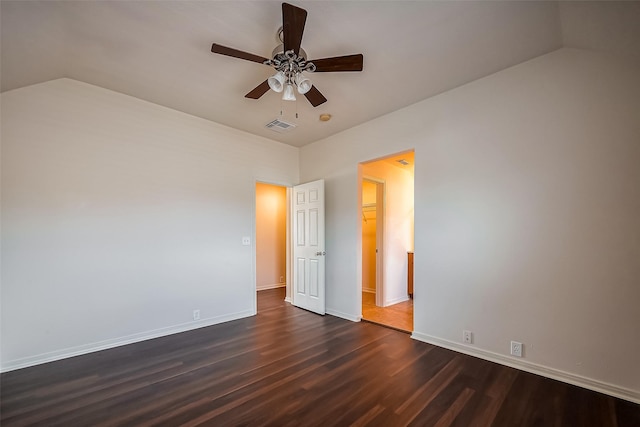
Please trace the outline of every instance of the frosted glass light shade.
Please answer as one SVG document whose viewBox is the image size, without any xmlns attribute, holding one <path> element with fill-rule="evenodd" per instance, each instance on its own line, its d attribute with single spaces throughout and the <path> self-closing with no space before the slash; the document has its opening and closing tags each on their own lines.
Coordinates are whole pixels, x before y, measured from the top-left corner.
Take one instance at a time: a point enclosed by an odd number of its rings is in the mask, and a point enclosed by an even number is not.
<svg viewBox="0 0 640 427">
<path fill-rule="evenodd" d="M 296 99 L 295 94 L 292 83 L 286 83 L 284 87 L 284 91 L 282 99 L 286 101 L 295 101 Z"/>
<path fill-rule="evenodd" d="M 273 91 L 278 92 L 278 93 L 283 91 L 284 86 L 285 78 L 284 74 L 281 72 L 279 72 L 274 75 L 270 77 L 269 77 L 267 81 L 269 86 Z"/>
<path fill-rule="evenodd" d="M 300 94 L 304 94 L 308 92 L 311 88 L 312 87 L 312 83 L 309 79 L 304 77 L 301 73 L 296 76 L 296 83 L 298 91 Z"/>
</svg>

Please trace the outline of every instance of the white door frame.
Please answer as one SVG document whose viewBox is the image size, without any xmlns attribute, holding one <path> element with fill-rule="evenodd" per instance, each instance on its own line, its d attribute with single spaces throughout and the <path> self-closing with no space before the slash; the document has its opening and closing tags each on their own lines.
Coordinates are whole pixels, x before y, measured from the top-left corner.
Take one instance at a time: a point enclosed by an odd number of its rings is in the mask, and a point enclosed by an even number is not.
<svg viewBox="0 0 640 427">
<path fill-rule="evenodd" d="M 387 159 L 407 153 L 413 153 L 415 163 L 415 149 L 406 150 L 387 154 L 380 157 L 358 162 L 357 167 L 357 184 L 358 192 L 357 196 L 358 206 L 358 218 L 361 218 L 362 200 L 362 181 L 365 179 L 379 183 L 381 179 L 362 174 L 364 165 Z M 358 290 L 356 299 L 360 310 L 360 320 L 362 317 L 362 231 L 362 220 L 357 222 L 358 228 L 358 240 L 359 244 L 357 248 L 357 273 L 356 277 Z M 382 267 L 382 273 L 381 296 L 384 297 L 385 286 L 384 279 L 384 240 L 380 246 L 382 249 L 382 257 L 381 261 Z M 386 190 L 385 191 L 383 207 L 386 206 Z M 378 303 L 378 288 L 376 291 L 376 303 Z M 387 216 L 383 208 L 382 216 Z M 384 235 L 384 228 L 381 234 Z M 383 224 L 384 220 L 379 222 Z M 385 185 L 386 189 L 386 183 L 382 181 Z M 415 183 L 415 174 L 414 181 Z"/>
<path fill-rule="evenodd" d="M 384 307 L 384 296 L 385 292 L 384 283 L 384 242 L 386 195 L 386 182 L 381 179 L 368 176 L 363 176 L 361 182 L 367 181 L 376 184 L 376 305 L 380 307 Z M 361 251 L 362 249 L 362 239 L 361 241 Z M 359 188 L 362 189 L 362 184 Z"/>
</svg>

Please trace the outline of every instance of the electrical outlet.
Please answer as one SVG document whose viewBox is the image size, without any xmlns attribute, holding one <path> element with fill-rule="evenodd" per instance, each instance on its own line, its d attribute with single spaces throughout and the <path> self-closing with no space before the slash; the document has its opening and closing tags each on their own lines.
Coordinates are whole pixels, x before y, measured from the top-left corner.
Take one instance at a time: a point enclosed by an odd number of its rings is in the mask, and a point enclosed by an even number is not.
<svg viewBox="0 0 640 427">
<path fill-rule="evenodd" d="M 193 310 L 193 320 L 195 321 L 200 319 L 200 310 Z"/>
<path fill-rule="evenodd" d="M 472 332 L 467 330 L 463 330 L 463 342 L 468 344 L 472 344 Z"/>
<path fill-rule="evenodd" d="M 511 352 L 510 350 L 511 355 L 518 357 L 522 357 L 523 345 L 522 343 L 514 341 L 511 341 Z"/>
<path fill-rule="evenodd" d="M 280 283 L 284 283 L 284 276 L 280 276 Z"/>
<path fill-rule="evenodd" d="M 246 236 L 242 237 L 242 245 L 249 246 L 251 244 L 251 240 L 250 237 Z"/>
</svg>

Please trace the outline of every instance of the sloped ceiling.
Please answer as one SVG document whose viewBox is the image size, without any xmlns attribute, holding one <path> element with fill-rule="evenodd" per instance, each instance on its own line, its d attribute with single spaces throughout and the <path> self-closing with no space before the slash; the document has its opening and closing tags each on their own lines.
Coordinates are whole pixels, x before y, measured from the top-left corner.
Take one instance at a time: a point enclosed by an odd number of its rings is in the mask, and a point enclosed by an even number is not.
<svg viewBox="0 0 640 427">
<path fill-rule="evenodd" d="M 1 1 L 1 90 L 5 91 L 64 77 L 96 85 L 291 145 L 302 146 L 445 91 L 564 46 L 601 49 L 638 57 L 638 3 L 527 2 L 309 1 L 293 2 L 309 11 L 302 46 L 312 58 L 364 53 L 364 70 L 360 73 L 317 73 L 309 76 L 329 101 L 315 109 L 300 95 L 297 102 L 283 102 L 278 94 L 269 92 L 258 100 L 245 99 L 244 95 L 274 72 L 266 66 L 210 53 L 212 42 L 268 57 L 276 44 L 276 32 L 281 23 L 281 3 L 273 1 L 112 1 L 90 2 L 58 1 Z M 289 133 L 278 134 L 263 126 L 278 116 L 299 126 Z M 333 119 L 327 123 L 318 120 L 321 113 L 330 113 Z"/>
</svg>

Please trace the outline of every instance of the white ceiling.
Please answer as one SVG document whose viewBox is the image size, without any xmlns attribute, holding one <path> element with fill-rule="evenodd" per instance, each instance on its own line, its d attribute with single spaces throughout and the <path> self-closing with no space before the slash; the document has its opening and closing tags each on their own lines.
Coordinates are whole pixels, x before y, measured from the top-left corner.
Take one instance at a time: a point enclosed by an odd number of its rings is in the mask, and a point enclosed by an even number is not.
<svg viewBox="0 0 640 427">
<path fill-rule="evenodd" d="M 280 1 L 112 1 L 90 2 L 62 1 L 1 1 L 1 91 L 6 91 L 66 76 L 295 146 L 304 145 L 508 67 L 565 46 L 606 50 L 640 58 L 640 3 L 515 1 L 511 2 L 331 1 L 296 1 L 292 3 L 309 11 L 302 46 L 312 59 L 358 53 L 364 53 L 364 70 L 360 73 L 317 73 L 309 76 L 329 101 L 315 109 L 301 95 L 296 103 L 282 102 L 279 95 L 270 91 L 257 101 L 243 96 L 274 72 L 268 66 L 210 53 L 213 42 L 267 57 L 276 45 L 275 34 L 282 21 Z M 279 115 L 283 106 L 283 119 L 297 123 L 297 129 L 281 135 L 263 127 Z M 329 113 L 334 117 L 327 123 L 318 121 L 320 113 Z"/>
</svg>

